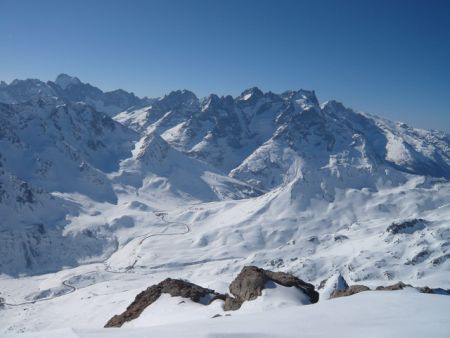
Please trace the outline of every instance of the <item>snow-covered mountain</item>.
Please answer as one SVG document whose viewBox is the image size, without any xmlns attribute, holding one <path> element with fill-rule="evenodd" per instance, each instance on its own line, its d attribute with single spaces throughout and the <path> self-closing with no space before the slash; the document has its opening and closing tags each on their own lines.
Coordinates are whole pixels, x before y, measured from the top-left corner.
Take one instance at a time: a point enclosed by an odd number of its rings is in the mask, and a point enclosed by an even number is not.
<svg viewBox="0 0 450 338">
<path fill-rule="evenodd" d="M 1 332 L 29 330 L 26 318 L 53 318 L 52 322 L 32 320 L 33 329 L 59 328 L 71 316 L 80 317 L 71 306 L 64 315 L 52 316 L 62 295 L 72 304 L 96 305 L 95 325 L 103 324 L 140 290 L 159 279 L 170 277 L 184 278 L 223 292 L 223 283 L 246 264 L 292 272 L 316 287 L 342 275 L 350 283 L 362 282 L 370 286 L 383 285 L 392 280 L 402 280 L 414 285 L 449 288 L 450 244 L 450 135 L 443 132 L 418 129 L 350 109 L 335 101 L 320 103 L 313 91 L 299 90 L 277 94 L 250 87 L 237 97 L 212 95 L 201 99 L 188 90 L 176 91 L 157 99 L 140 99 L 124 91 L 104 92 L 75 78 L 62 74 L 53 82 L 18 80 L 0 86 L 0 157 L 0 294 L 11 305 L 6 319 L 0 319 Z M 32 310 L 23 315 L 19 303 L 26 303 Z M 82 289 L 82 301 L 75 295 Z M 90 318 L 82 324 L 91 325 Z"/>
<path fill-rule="evenodd" d="M 66 74 L 59 74 L 54 82 L 51 81 L 45 82 L 35 79 L 19 80 L 15 80 L 8 84 L 1 82 L 0 87 L 0 102 L 5 103 L 23 103 L 35 98 L 57 98 L 72 102 L 83 102 L 93 107 L 98 111 L 103 112 L 112 116 L 129 108 L 143 106 L 150 103 L 151 100 L 144 98 L 139 98 L 133 94 L 120 89 L 108 92 L 104 92 L 98 88 L 86 83 L 81 82 L 77 77 L 73 77 Z"/>
<path fill-rule="evenodd" d="M 280 95 L 262 92 L 257 88 L 250 88 L 236 98 L 212 95 L 202 100 L 197 99 L 193 93 L 186 91 L 173 92 L 154 102 L 150 107 L 117 115 L 114 119 L 141 133 L 157 132 L 173 146 L 191 156 L 207 162 L 229 175 L 264 189 L 269 190 L 289 181 L 294 174 L 306 176 L 318 170 L 322 171 L 322 175 L 333 176 L 344 182 L 343 185 L 352 184 L 345 176 L 378 177 L 357 183 L 360 187 L 373 184 L 387 170 L 437 177 L 450 178 L 450 140 L 448 134 L 411 128 L 402 123 L 396 123 L 373 116 L 356 112 L 335 101 L 326 102 L 321 105 L 313 92 L 304 90 L 287 92 Z"/>
</svg>

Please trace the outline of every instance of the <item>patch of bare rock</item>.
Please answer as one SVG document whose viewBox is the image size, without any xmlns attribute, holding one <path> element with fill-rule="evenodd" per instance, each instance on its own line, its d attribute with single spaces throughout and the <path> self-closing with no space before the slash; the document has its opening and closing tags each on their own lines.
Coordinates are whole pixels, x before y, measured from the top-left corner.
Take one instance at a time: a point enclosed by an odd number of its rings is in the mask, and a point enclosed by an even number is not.
<svg viewBox="0 0 450 338">
<path fill-rule="evenodd" d="M 319 298 L 318 292 L 314 290 L 314 286 L 290 274 L 282 272 L 275 272 L 263 269 L 253 266 L 245 266 L 229 286 L 229 289 L 232 296 L 227 295 L 225 302 L 224 309 L 225 311 L 236 310 L 240 308 L 243 302 L 253 300 L 260 296 L 262 291 L 270 280 L 285 287 L 295 287 L 305 293 L 309 298 L 312 304 L 318 302 Z"/>
<path fill-rule="evenodd" d="M 167 278 L 159 283 L 148 288 L 137 295 L 132 303 L 127 307 L 126 311 L 119 315 L 114 316 L 106 323 L 105 327 L 121 327 L 124 323 L 132 320 L 138 318 L 145 309 L 147 307 L 156 301 L 164 293 L 169 294 L 173 297 L 177 296 L 191 299 L 192 301 L 206 305 L 217 299 L 225 300 L 225 295 L 217 293 L 213 290 L 205 288 L 200 286 L 183 280 Z"/>
<path fill-rule="evenodd" d="M 230 294 L 221 294 L 214 291 L 183 280 L 167 278 L 158 284 L 152 286 L 137 295 L 135 299 L 122 314 L 113 316 L 106 324 L 105 327 L 121 327 L 124 323 L 132 320 L 138 318 L 143 311 L 160 297 L 164 293 L 185 298 L 189 298 L 193 301 L 204 305 L 208 305 L 215 300 L 219 299 L 224 301 L 223 309 L 226 311 L 231 311 L 239 309 L 244 302 L 256 299 L 269 282 L 273 282 L 286 287 L 294 287 L 301 291 L 308 296 L 311 303 L 316 303 L 319 299 L 319 293 L 314 290 L 314 286 L 288 273 L 265 270 L 254 266 L 245 266 L 231 283 L 229 287 Z"/>
</svg>

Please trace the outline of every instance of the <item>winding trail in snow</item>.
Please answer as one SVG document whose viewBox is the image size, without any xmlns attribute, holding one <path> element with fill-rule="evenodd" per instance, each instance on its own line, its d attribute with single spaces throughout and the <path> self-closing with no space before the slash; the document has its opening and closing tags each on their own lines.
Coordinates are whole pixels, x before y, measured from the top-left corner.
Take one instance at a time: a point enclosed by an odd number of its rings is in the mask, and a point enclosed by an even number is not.
<svg viewBox="0 0 450 338">
<path fill-rule="evenodd" d="M 142 246 L 145 241 L 151 238 L 159 236 L 174 236 L 187 234 L 191 231 L 188 224 L 181 222 L 168 222 L 165 217 L 169 213 L 166 211 L 153 211 L 153 213 L 163 221 L 167 225 L 163 232 L 155 233 L 150 232 L 142 235 L 137 236 L 127 243 L 127 245 L 137 239 L 143 237 L 138 242 L 133 252 L 134 252 Z M 92 284 L 82 287 L 77 287 L 69 283 L 69 280 L 89 274 L 101 271 L 102 270 L 93 270 L 77 275 L 76 275 L 62 281 L 61 284 L 69 289 L 67 292 L 46 298 L 36 299 L 32 301 L 27 301 L 18 303 L 0 302 L 0 305 L 5 305 L 15 307 L 34 304 L 38 302 L 44 302 L 70 294 L 78 290 L 92 285 Z M 123 270 L 112 270 L 106 263 L 114 254 L 120 250 L 119 248 L 109 256 L 99 263 L 105 264 L 104 265 L 103 271 L 110 273 L 120 274 L 131 273 L 139 259 L 140 256 L 137 257 L 132 265 Z M 182 232 L 165 233 L 171 225 L 181 225 L 186 229 Z M 155 269 L 158 267 L 152 267 L 151 269 Z"/>
</svg>

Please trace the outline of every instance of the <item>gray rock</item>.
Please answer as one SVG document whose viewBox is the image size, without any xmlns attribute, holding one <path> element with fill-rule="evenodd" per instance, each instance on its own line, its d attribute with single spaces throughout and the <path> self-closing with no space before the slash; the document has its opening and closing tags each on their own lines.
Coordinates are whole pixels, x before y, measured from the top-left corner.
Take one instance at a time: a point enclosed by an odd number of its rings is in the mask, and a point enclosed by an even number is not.
<svg viewBox="0 0 450 338">
<path fill-rule="evenodd" d="M 252 266 L 248 266 L 243 268 L 239 274 L 231 284 L 229 288 L 232 296 L 218 293 L 213 290 L 182 280 L 168 278 L 158 284 L 152 286 L 137 295 L 135 299 L 122 314 L 113 316 L 106 324 L 105 327 L 121 327 L 124 323 L 132 320 L 138 318 L 145 308 L 153 303 L 164 293 L 179 297 L 188 298 L 195 302 L 205 305 L 208 305 L 215 300 L 219 299 L 224 301 L 224 311 L 231 311 L 238 310 L 244 301 L 252 300 L 261 295 L 261 291 L 265 288 L 267 282 L 274 282 L 280 285 L 288 287 L 295 287 L 306 294 L 309 298 L 311 303 L 316 303 L 319 298 L 319 294 L 314 290 L 314 286 L 290 274 L 282 272 L 274 272 L 262 269 Z M 216 314 L 213 318 L 219 317 Z"/>
<path fill-rule="evenodd" d="M 352 285 L 347 288 L 339 289 L 335 289 L 330 295 L 330 299 L 354 295 L 354 294 L 359 293 L 365 291 L 370 291 L 370 288 L 364 285 Z"/>
<path fill-rule="evenodd" d="M 426 221 L 423 219 L 414 219 L 406 221 L 405 221 L 401 223 L 392 223 L 387 229 L 387 231 L 393 234 L 397 234 L 401 233 L 410 234 L 416 231 L 424 229 Z"/>
<path fill-rule="evenodd" d="M 392 285 L 386 286 L 378 286 L 376 289 L 376 291 L 392 291 L 401 290 L 407 287 L 413 287 L 412 285 L 406 284 L 400 281 L 400 282 L 397 283 Z"/>
<path fill-rule="evenodd" d="M 177 296 L 190 299 L 195 302 L 206 305 L 217 299 L 225 300 L 225 295 L 217 293 L 213 290 L 204 288 L 195 284 L 182 280 L 168 278 L 156 285 L 151 286 L 144 291 L 137 295 L 135 299 L 122 314 L 113 316 L 106 324 L 105 327 L 121 327 L 126 322 L 138 318 L 144 309 L 156 301 L 164 292 L 174 297 Z"/>
<path fill-rule="evenodd" d="M 274 272 L 253 266 L 246 266 L 241 271 L 237 277 L 232 282 L 229 287 L 230 292 L 235 298 L 229 297 L 225 300 L 224 310 L 226 311 L 239 309 L 243 302 L 256 299 L 261 293 L 267 282 L 272 281 L 280 285 L 287 287 L 295 287 L 306 294 L 312 303 L 316 303 L 319 298 L 319 294 L 314 290 L 314 286 L 290 274 L 282 272 Z"/>
</svg>

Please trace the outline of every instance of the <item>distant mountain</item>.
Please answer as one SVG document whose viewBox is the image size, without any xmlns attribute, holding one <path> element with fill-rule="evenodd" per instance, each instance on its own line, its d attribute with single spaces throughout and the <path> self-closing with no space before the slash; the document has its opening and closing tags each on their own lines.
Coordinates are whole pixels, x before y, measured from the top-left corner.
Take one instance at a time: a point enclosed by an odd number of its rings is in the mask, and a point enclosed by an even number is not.
<svg viewBox="0 0 450 338">
<path fill-rule="evenodd" d="M 52 97 L 57 98 L 74 103 L 77 102 L 83 102 L 90 105 L 98 111 L 103 112 L 111 116 L 133 107 L 139 107 L 149 104 L 151 100 L 144 98 L 139 98 L 133 94 L 120 89 L 108 92 L 104 92 L 98 88 L 86 83 L 81 82 L 77 77 L 73 77 L 65 74 L 60 74 L 53 83 L 52 81 L 45 82 L 36 79 L 18 80 L 12 81 L 9 85 L 3 82 L 0 86 L 0 102 L 7 103 L 23 103 L 34 98 L 47 98 Z"/>
<path fill-rule="evenodd" d="M 158 133 L 173 146 L 191 156 L 206 161 L 226 174 L 267 190 L 288 182 L 294 176 L 306 177 L 311 173 L 323 172 L 319 176 L 336 178 L 344 184 L 359 187 L 372 183 L 383 177 L 389 180 L 392 173 L 399 172 L 436 177 L 450 178 L 450 137 L 446 133 L 412 128 L 402 123 L 396 123 L 370 115 L 356 112 L 335 101 L 330 101 L 320 105 L 314 91 L 290 91 L 280 94 L 264 93 L 257 88 L 250 88 L 237 97 L 211 95 L 201 101 L 190 91 L 173 92 L 155 101 L 147 108 L 119 114 L 114 119 L 140 133 Z M 360 177 L 359 183 L 354 180 L 356 176 Z M 368 181 L 364 177 L 376 177 Z M 391 174 L 384 174 L 388 169 Z"/>
</svg>

